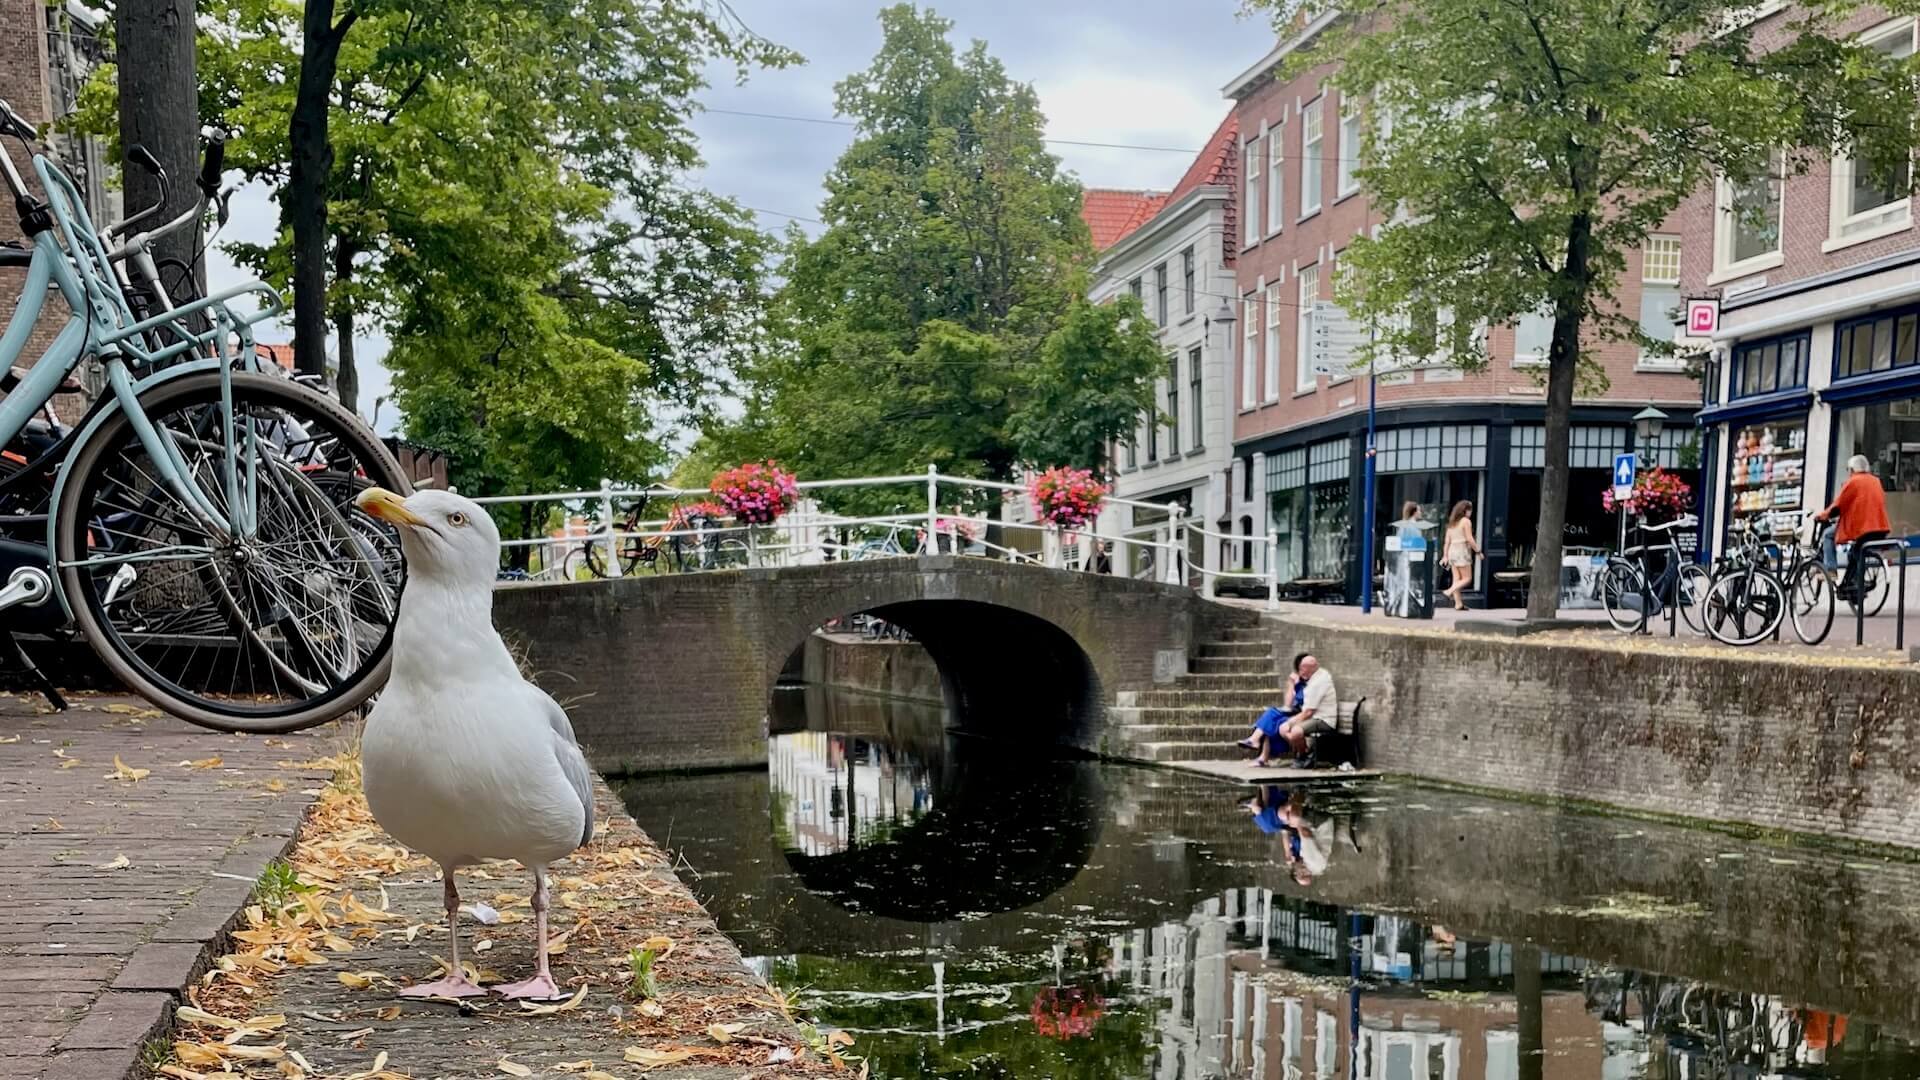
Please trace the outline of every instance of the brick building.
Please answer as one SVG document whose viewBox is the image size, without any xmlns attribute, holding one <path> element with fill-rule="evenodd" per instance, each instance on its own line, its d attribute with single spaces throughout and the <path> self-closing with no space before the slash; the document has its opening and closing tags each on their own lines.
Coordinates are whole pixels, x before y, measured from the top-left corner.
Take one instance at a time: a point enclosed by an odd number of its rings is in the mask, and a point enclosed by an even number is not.
<svg viewBox="0 0 1920 1080">
<path fill-rule="evenodd" d="M 1238 123 L 1241 184 L 1236 270 L 1240 337 L 1234 404 L 1230 529 L 1247 537 L 1280 536 L 1278 578 L 1310 593 L 1358 600 L 1369 382 L 1365 371 L 1314 372 L 1306 333 L 1311 304 L 1332 298 L 1331 278 L 1347 243 L 1386 220 L 1354 178 L 1361 137 L 1360 113 L 1326 82 L 1335 68 L 1324 64 L 1282 79 L 1277 65 L 1326 29 L 1324 18 L 1289 37 L 1225 86 Z M 1485 329 L 1490 364 L 1478 374 L 1401 357 L 1378 377 L 1376 550 L 1404 501 L 1417 501 L 1426 520 L 1440 521 L 1457 499 L 1471 500 L 1486 559 L 1476 568 L 1474 603 L 1517 601 L 1534 546 L 1543 464 L 1544 362 L 1551 319 L 1539 316 Z M 1573 470 L 1566 544 L 1610 548 L 1616 526 L 1599 502 L 1614 454 L 1631 448 L 1634 413 L 1653 404 L 1671 416 L 1656 452 L 1660 463 L 1673 469 L 1692 462 L 1690 418 L 1700 398 L 1697 383 L 1669 358 L 1644 356 L 1630 343 L 1594 343 L 1611 383 L 1602 397 L 1575 399 L 1570 454 Z M 1671 338 L 1680 297 L 1682 234 L 1663 229 L 1629 258 L 1618 299 L 1656 337 Z M 1249 568 L 1263 559 L 1263 545 L 1249 542 L 1236 555 Z"/>
<path fill-rule="evenodd" d="M 1691 198 L 1677 213 L 1682 241 L 1681 284 L 1688 297 L 1719 297 L 1721 309 L 1701 414 L 1709 490 L 1706 539 L 1722 545 L 1729 529 L 1751 525 L 1776 536 L 1791 533 L 1805 513 L 1827 505 L 1845 478 L 1847 459 L 1866 455 L 1883 484 L 1895 537 L 1920 535 L 1920 357 L 1916 357 L 1916 324 L 1920 322 L 1920 237 L 1915 233 L 1909 177 L 1857 177 L 1851 161 L 1818 153 L 1791 168 L 1783 155 L 1776 178 L 1739 189 L 1724 182 Z M 1911 56 L 1916 47 L 1915 19 L 1863 10 L 1840 28 L 1893 56 Z M 1753 39 L 1763 49 L 1788 33 L 1784 4 L 1761 7 Z"/>
</svg>

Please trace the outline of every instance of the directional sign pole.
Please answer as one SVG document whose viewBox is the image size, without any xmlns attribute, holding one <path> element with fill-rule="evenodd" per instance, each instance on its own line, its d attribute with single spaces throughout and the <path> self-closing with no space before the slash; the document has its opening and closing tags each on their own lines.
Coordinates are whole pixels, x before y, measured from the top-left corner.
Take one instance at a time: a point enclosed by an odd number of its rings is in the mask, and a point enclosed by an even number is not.
<svg viewBox="0 0 1920 1080">
<path fill-rule="evenodd" d="M 1613 491 L 1618 518 L 1618 540 L 1617 551 L 1624 553 L 1626 546 L 1626 501 L 1632 497 L 1635 481 L 1637 457 L 1634 452 L 1615 454 L 1613 466 Z"/>
</svg>

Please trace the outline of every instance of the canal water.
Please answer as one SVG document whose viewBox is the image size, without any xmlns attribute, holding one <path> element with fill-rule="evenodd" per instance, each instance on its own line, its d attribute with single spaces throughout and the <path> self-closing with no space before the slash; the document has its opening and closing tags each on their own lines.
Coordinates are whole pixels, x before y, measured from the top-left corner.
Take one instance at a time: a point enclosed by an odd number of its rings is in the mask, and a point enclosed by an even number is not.
<svg viewBox="0 0 1920 1080">
<path fill-rule="evenodd" d="M 936 708 L 808 688 L 776 695 L 768 770 L 631 781 L 622 795 L 639 824 L 670 849 L 695 890 L 759 972 L 797 996 L 822 1026 L 849 1030 L 876 1077 L 1464 1080 L 1801 1077 L 1920 1078 L 1920 874 L 1912 864 L 1383 782 L 1298 790 L 1242 788 L 1174 772 L 1054 758 L 1035 746 L 948 736 Z"/>
</svg>

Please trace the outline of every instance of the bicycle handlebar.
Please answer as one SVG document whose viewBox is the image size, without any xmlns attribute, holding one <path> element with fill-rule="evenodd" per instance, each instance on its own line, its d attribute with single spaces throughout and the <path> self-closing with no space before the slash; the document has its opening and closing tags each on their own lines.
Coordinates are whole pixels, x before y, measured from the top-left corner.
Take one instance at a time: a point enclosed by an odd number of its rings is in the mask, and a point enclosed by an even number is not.
<svg viewBox="0 0 1920 1080">
<path fill-rule="evenodd" d="M 1663 532 L 1675 529 L 1696 526 L 1700 521 L 1695 515 L 1683 515 L 1665 524 L 1653 525 L 1642 522 L 1638 525 L 1641 532 Z"/>
</svg>

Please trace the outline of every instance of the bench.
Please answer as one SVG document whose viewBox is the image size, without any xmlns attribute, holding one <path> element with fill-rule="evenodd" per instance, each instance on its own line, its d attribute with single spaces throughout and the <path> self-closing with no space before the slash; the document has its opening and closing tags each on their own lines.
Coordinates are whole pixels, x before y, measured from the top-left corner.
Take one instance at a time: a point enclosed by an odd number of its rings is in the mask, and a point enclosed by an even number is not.
<svg viewBox="0 0 1920 1080">
<path fill-rule="evenodd" d="M 1309 756 L 1309 768 L 1335 768 L 1343 764 L 1360 767 L 1360 723 L 1367 699 L 1363 697 L 1352 704 L 1342 703 L 1339 707 L 1335 731 L 1312 734 L 1308 736 Z"/>
</svg>

